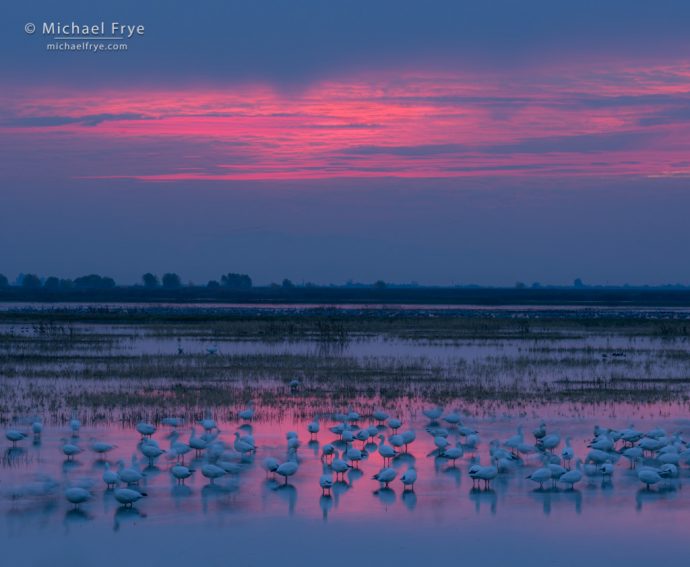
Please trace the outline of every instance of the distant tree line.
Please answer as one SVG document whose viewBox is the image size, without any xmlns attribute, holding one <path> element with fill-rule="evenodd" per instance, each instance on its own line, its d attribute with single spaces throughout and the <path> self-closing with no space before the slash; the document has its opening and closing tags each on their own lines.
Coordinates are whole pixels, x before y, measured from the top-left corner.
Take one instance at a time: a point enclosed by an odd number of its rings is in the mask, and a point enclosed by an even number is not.
<svg viewBox="0 0 690 567">
<path fill-rule="evenodd" d="M 42 279 L 38 275 L 31 273 L 20 274 L 16 281 L 17 286 L 27 290 L 44 289 L 54 291 L 62 290 L 87 289 L 111 289 L 117 286 L 113 278 L 96 274 L 91 274 L 71 279 L 64 279 L 53 276 Z M 0 273 L 0 288 L 5 288 L 10 286 L 8 278 L 4 275 Z"/>
<path fill-rule="evenodd" d="M 230 272 L 223 274 L 217 279 L 210 280 L 204 285 L 199 286 L 192 283 L 184 284 L 180 275 L 174 272 L 167 272 L 161 275 L 148 272 L 141 276 L 141 283 L 133 287 L 142 287 L 149 290 L 162 289 L 173 290 L 185 287 L 205 287 L 209 289 L 248 290 L 254 287 L 252 279 L 249 275 L 240 273 Z M 42 289 L 54 291 L 67 290 L 108 290 L 118 286 L 113 278 L 96 274 L 90 274 L 73 279 L 64 279 L 53 276 L 43 278 L 33 273 L 19 274 L 13 286 L 29 290 L 35 290 Z M 309 282 L 298 284 L 293 283 L 290 279 L 284 278 L 280 284 L 272 283 L 267 287 L 289 290 L 299 288 L 337 287 L 354 288 L 373 288 L 379 290 L 387 289 L 391 285 L 381 280 L 372 283 L 356 283 L 350 280 L 341 287 L 333 284 L 325 286 Z M 0 274 L 0 289 L 10 287 L 10 283 L 6 275 Z M 419 287 L 417 283 L 414 283 L 392 287 Z"/>
</svg>

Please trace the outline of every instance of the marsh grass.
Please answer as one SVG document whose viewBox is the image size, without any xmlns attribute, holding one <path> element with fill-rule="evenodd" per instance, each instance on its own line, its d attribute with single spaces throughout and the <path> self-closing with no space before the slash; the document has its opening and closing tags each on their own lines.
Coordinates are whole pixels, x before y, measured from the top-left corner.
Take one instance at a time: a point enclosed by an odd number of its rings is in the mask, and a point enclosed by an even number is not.
<svg viewBox="0 0 690 567">
<path fill-rule="evenodd" d="M 685 322 L 638 319 L 550 319 L 474 318 L 382 313 L 357 317 L 346 314 L 313 313 L 306 316 L 248 315 L 232 317 L 164 315 L 108 312 L 44 313 L 42 320 L 31 314 L 14 321 L 6 312 L 0 319 L 0 421 L 7 424 L 22 416 L 41 415 L 56 423 L 67 423 L 74 407 L 84 414 L 84 420 L 130 422 L 145 418 L 155 421 L 167 415 L 201 416 L 208 408 L 221 417 L 229 416 L 252 400 L 265 412 L 305 417 L 346 407 L 355 399 L 361 408 L 400 408 L 408 411 L 424 402 L 492 410 L 499 407 L 522 411 L 540 404 L 598 405 L 615 404 L 687 403 L 690 392 L 690 353 Z M 199 353 L 155 352 L 158 344 L 174 344 L 178 340 L 235 344 L 279 344 L 281 351 L 208 355 Z M 352 355 L 356 341 L 384 341 L 400 347 L 400 354 Z M 419 344 L 435 348 L 442 355 L 410 356 L 406 347 Z M 302 382 L 296 393 L 287 386 L 294 377 Z M 303 353 L 296 347 L 313 345 Z"/>
</svg>

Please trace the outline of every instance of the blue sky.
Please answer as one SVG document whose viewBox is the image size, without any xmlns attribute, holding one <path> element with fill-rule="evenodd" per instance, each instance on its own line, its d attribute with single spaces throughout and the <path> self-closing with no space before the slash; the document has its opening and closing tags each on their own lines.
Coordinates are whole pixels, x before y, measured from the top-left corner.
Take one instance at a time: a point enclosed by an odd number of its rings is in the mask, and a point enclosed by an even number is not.
<svg viewBox="0 0 690 567">
<path fill-rule="evenodd" d="M 32 272 L 69 277 L 95 271 L 132 283 L 145 271 L 178 271 L 186 281 L 204 282 L 226 271 L 249 272 L 258 283 L 290 279 L 325 283 L 349 280 L 511 285 L 516 281 L 569 284 L 576 276 L 595 283 L 690 283 L 690 265 L 686 261 L 690 128 L 690 5 L 685 2 L 316 2 L 123 2 L 107 7 L 90 2 L 45 2 L 15 3 L 6 9 L 0 36 L 0 144 L 1 238 L 0 273 Z M 126 53 L 48 52 L 49 37 L 25 34 L 24 25 L 46 21 L 143 24 L 146 34 L 128 40 Z"/>
</svg>

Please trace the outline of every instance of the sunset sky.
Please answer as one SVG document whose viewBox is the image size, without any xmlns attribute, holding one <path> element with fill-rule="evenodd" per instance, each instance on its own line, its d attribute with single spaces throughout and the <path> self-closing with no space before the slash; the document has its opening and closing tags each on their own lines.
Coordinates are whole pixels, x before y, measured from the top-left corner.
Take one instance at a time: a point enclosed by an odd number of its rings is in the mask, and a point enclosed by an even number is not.
<svg viewBox="0 0 690 567">
<path fill-rule="evenodd" d="M 146 271 L 175 271 L 199 284 L 228 271 L 248 272 L 258 284 L 289 278 L 320 283 L 377 280 L 446 284 L 570 283 L 576 276 L 593 283 L 690 283 L 690 178 L 690 3 L 632 1 L 356 2 L 224 2 L 158 2 L 142 8 L 133 0 L 108 9 L 91 2 L 29 2 L 13 5 L 3 19 L 0 40 L 0 241 L 0 273 L 32 272 L 67 277 L 98 271 L 127 284 Z M 25 23 L 46 21 L 143 24 L 145 35 L 129 39 L 127 52 L 75 53 L 46 51 L 47 36 L 25 34 Z"/>
</svg>

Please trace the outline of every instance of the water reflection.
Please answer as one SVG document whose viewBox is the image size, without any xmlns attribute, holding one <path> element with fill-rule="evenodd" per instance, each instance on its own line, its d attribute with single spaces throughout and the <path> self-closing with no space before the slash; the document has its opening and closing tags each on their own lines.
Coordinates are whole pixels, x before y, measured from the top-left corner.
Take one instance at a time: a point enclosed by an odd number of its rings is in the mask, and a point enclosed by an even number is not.
<svg viewBox="0 0 690 567">
<path fill-rule="evenodd" d="M 508 514 L 557 516 L 567 522 L 580 515 L 584 507 L 596 514 L 617 514 L 632 507 L 654 521 L 670 509 L 679 510 L 683 518 L 690 516 L 690 503 L 679 497 L 688 474 L 684 464 L 678 477 L 666 477 L 649 490 L 642 487 L 637 475 L 642 467 L 660 468 L 659 453 L 649 454 L 632 470 L 627 459 L 620 460 L 621 444 L 602 457 L 586 447 L 599 420 L 547 415 L 544 407 L 520 408 L 516 414 L 509 407 L 490 417 L 463 416 L 464 428 L 479 430 L 486 441 L 452 460 L 442 453 L 438 436 L 448 436 L 448 447 L 457 447 L 461 426 L 447 425 L 441 417 L 433 427 L 416 405 L 398 413 L 403 421 L 400 431 L 417 432 L 406 453 L 402 442 L 397 455 L 387 464 L 379 451 L 379 443 L 391 444 L 394 433 L 391 427 L 371 424 L 372 418 L 363 412 L 356 421 L 346 419 L 353 441 L 341 441 L 336 418 L 320 413 L 320 430 L 310 441 L 307 427 L 313 416 L 260 419 L 271 412 L 257 403 L 252 423 L 218 420 L 218 427 L 206 438 L 212 441 L 193 458 L 188 458 L 190 474 L 183 485 L 170 473 L 180 456 L 166 452 L 152 462 L 142 452 L 145 446 L 130 424 L 113 423 L 81 427 L 81 439 L 97 439 L 114 447 L 106 454 L 87 448 L 76 458 L 63 458 L 64 427 L 44 427 L 39 446 L 26 439 L 23 446 L 4 449 L 0 480 L 0 515 L 24 513 L 30 526 L 48 521 L 67 526 L 113 518 L 114 530 L 148 516 L 150 523 L 161 522 L 174 511 L 191 521 L 210 520 L 223 515 L 258 518 L 276 516 L 321 518 L 405 518 L 412 514 L 421 522 L 453 522 L 469 515 L 498 516 Z M 526 477 L 541 467 L 559 461 L 559 447 L 552 452 L 537 450 L 529 432 L 544 418 L 550 430 L 571 438 L 576 458 L 591 459 L 583 465 L 583 480 L 572 490 L 548 479 L 540 491 Z M 121 472 L 130 469 L 141 473 L 140 489 L 149 494 L 129 512 L 123 510 L 101 478 L 107 470 Z M 345 467 L 342 478 L 337 478 L 328 459 L 322 460 L 321 451 L 330 444 L 344 451 L 356 446 L 363 458 Z M 163 446 L 163 440 L 186 442 L 193 434 L 190 426 L 159 424 L 152 438 Z M 473 465 L 486 466 L 504 460 L 488 488 L 472 488 L 468 473 Z M 92 492 L 93 500 L 74 510 L 63 498 L 67 486 L 81 486 Z M 511 456 L 505 442 L 515 435 L 516 419 L 524 425 L 523 443 L 533 447 L 518 458 Z M 298 462 L 297 472 L 286 479 L 265 468 L 266 457 L 273 457 L 277 464 Z M 689 421 L 663 419 L 647 424 L 647 430 L 663 427 L 667 431 L 689 431 Z M 385 466 L 391 466 L 398 474 L 388 487 L 382 487 L 371 477 Z M 419 475 L 415 491 L 403 490 L 401 476 L 412 465 Z M 212 482 L 200 473 L 208 463 L 222 468 L 222 475 Z M 687 449 L 682 437 L 666 436 L 670 454 L 675 444 L 679 455 Z M 330 495 L 323 495 L 318 478 L 329 473 L 334 479 Z M 237 452 L 235 440 L 251 438 L 257 450 Z M 593 459 L 609 460 L 612 468 L 606 475 Z M 629 417 L 607 424 L 622 429 L 629 427 Z M 362 428 L 373 427 L 375 444 L 368 433 L 358 434 L 356 423 Z"/>
<path fill-rule="evenodd" d="M 322 495 L 319 499 L 319 505 L 321 509 L 324 522 L 327 521 L 329 512 L 333 508 L 334 502 L 332 495 Z"/>
<path fill-rule="evenodd" d="M 474 503 L 476 513 L 480 513 L 481 509 L 488 507 L 492 515 L 495 515 L 497 510 L 497 504 L 498 500 L 496 491 L 493 489 L 486 489 L 473 487 L 469 493 L 470 500 Z"/>
<path fill-rule="evenodd" d="M 148 516 L 139 510 L 136 506 L 129 507 L 123 506 L 119 506 L 114 514 L 113 521 L 113 531 L 117 532 L 124 526 L 129 524 L 134 525 L 139 521 L 144 519 Z"/>
</svg>

